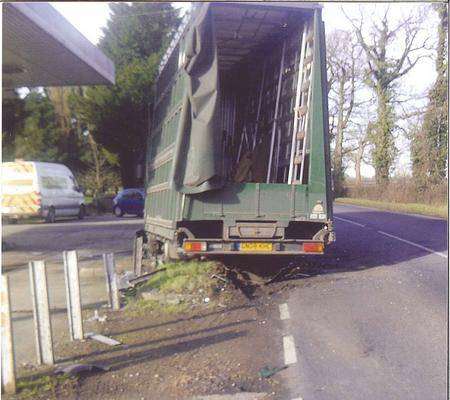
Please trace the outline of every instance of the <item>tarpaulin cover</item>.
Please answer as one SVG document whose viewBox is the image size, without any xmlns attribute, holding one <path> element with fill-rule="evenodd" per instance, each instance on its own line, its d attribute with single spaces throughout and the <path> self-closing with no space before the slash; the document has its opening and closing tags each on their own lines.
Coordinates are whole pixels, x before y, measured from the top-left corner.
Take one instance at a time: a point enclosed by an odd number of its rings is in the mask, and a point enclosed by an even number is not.
<svg viewBox="0 0 450 400">
<path fill-rule="evenodd" d="M 208 4 L 203 4 L 196 18 L 188 32 L 184 44 L 184 60 L 182 71 L 186 84 L 186 88 L 176 140 L 171 185 L 174 190 L 184 193 L 200 193 L 223 186 L 222 171 L 222 148 L 219 119 L 219 89 L 217 48 L 211 11 Z"/>
</svg>

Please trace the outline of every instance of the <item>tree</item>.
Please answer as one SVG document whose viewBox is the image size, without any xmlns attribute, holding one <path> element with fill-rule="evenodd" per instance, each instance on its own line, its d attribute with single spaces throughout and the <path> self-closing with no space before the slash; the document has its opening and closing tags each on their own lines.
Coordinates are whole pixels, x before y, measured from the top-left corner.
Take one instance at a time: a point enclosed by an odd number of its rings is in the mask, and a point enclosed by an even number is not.
<svg viewBox="0 0 450 400">
<path fill-rule="evenodd" d="M 394 105 L 398 80 L 410 71 L 424 55 L 422 50 L 426 48 L 426 39 L 420 38 L 420 34 L 423 15 L 423 8 L 416 15 L 411 11 L 407 16 L 400 19 L 394 27 L 389 22 L 389 6 L 387 6 L 383 16 L 369 25 L 368 33 L 363 30 L 367 25 L 364 21 L 362 14 L 358 20 L 347 17 L 353 26 L 355 33 L 367 59 L 366 76 L 366 83 L 374 92 L 377 102 L 377 118 L 370 139 L 373 144 L 372 153 L 372 159 L 375 170 L 377 183 L 384 185 L 388 183 L 391 170 L 395 160 L 396 154 L 394 135 L 396 116 Z"/>
<path fill-rule="evenodd" d="M 54 109 L 48 98 L 42 93 L 36 91 L 32 91 L 24 98 L 24 107 L 25 117 L 22 130 L 16 133 L 14 140 L 14 156 L 11 158 L 22 158 L 30 160 L 46 161 L 50 162 L 57 161 L 62 161 L 63 155 L 60 150 L 61 136 L 56 121 Z"/>
<path fill-rule="evenodd" d="M 118 163 L 118 159 L 104 148 L 97 143 L 89 131 L 82 132 L 87 146 L 82 158 L 84 163 L 84 168 L 79 177 L 79 180 L 86 192 L 94 197 L 94 202 L 101 195 L 107 192 L 116 192 L 120 182 L 119 176 L 117 172 Z"/>
<path fill-rule="evenodd" d="M 145 157 L 145 146 L 150 118 L 148 105 L 152 100 L 152 86 L 157 73 L 157 67 L 163 50 L 168 43 L 170 33 L 179 23 L 177 12 L 169 3 L 146 2 L 142 3 L 111 3 L 111 16 L 99 45 L 102 50 L 114 61 L 116 68 L 116 85 L 108 87 L 106 86 L 87 88 L 82 95 L 73 96 L 73 102 L 78 119 L 84 126 L 88 127 L 96 142 L 118 156 L 123 186 L 128 187 L 140 185 L 136 178 L 136 167 Z"/>
<path fill-rule="evenodd" d="M 438 14 L 439 20 L 437 31 L 438 38 L 437 43 L 435 61 L 435 65 L 437 76 L 436 80 L 428 95 L 428 104 L 424 116 L 422 125 L 414 131 L 411 146 L 411 152 L 413 168 L 413 175 L 418 187 L 422 189 L 431 184 L 437 184 L 445 180 L 447 173 L 448 135 L 448 97 L 447 93 L 448 81 L 447 43 L 448 31 L 448 10 L 446 4 L 434 4 L 433 7 Z"/>
<path fill-rule="evenodd" d="M 329 81 L 328 85 L 330 104 L 330 108 L 329 113 L 331 118 L 330 129 L 330 134 L 334 141 L 334 146 L 332 158 L 334 190 L 337 195 L 341 194 L 344 178 L 344 174 L 343 157 L 345 153 L 344 144 L 345 139 L 344 135 L 355 107 L 359 105 L 355 100 L 356 92 L 360 88 L 362 79 L 361 50 L 353 38 L 352 31 L 335 30 L 327 36 L 327 65 Z"/>
<path fill-rule="evenodd" d="M 78 87 L 47 87 L 43 89 L 46 96 L 53 106 L 56 125 L 58 126 L 60 137 L 61 135 L 60 146 L 60 151 L 65 154 L 65 164 L 69 166 L 72 170 L 78 171 L 83 169 L 84 165 L 82 161 L 82 153 L 87 147 L 82 138 L 82 128 L 80 124 L 77 120 L 72 106 L 71 97 L 82 92 L 82 88 Z"/>
<path fill-rule="evenodd" d="M 25 114 L 25 102 L 21 99 L 17 97 L 11 98 L 5 98 L 5 93 L 3 93 L 2 110 L 2 157 L 3 161 L 10 161 L 14 160 L 15 154 L 15 138 L 23 129 Z"/>
<path fill-rule="evenodd" d="M 374 128 L 374 124 L 370 122 L 365 126 L 361 125 L 362 124 L 357 124 L 353 132 L 353 136 L 354 146 L 351 153 L 351 156 L 354 163 L 355 171 L 355 179 L 356 185 L 361 185 L 362 183 L 361 169 L 363 160 L 366 164 L 370 163 L 367 157 L 366 151 L 370 143 L 369 139 L 372 132 Z"/>
</svg>

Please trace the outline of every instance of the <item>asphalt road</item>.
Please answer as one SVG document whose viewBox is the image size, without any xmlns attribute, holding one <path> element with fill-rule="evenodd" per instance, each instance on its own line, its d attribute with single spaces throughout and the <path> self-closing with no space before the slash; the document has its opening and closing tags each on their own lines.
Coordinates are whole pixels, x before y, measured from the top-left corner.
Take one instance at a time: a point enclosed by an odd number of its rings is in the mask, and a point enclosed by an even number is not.
<svg viewBox="0 0 450 400">
<path fill-rule="evenodd" d="M 143 219 L 130 216 L 121 218 L 107 216 L 88 217 L 81 221 L 74 219 L 61 220 L 53 224 L 47 224 L 43 222 L 23 223 L 2 226 L 2 239 L 10 250 L 2 252 L 2 267 L 7 270 L 25 265 L 31 260 L 42 259 L 49 261 L 61 260 L 63 251 L 75 249 L 81 258 L 87 258 L 100 255 L 106 252 L 115 252 L 121 254 L 131 253 L 135 232 L 143 227 Z"/>
<path fill-rule="evenodd" d="M 294 337 L 297 362 L 290 369 L 289 385 L 292 399 L 300 398 L 304 400 L 359 399 L 369 400 L 410 399 L 447 399 L 447 316 L 448 290 L 447 221 L 438 219 L 379 211 L 360 207 L 335 205 L 335 222 L 337 241 L 325 256 L 315 259 L 309 268 L 310 278 L 303 279 L 300 285 L 289 294 L 288 303 L 290 318 L 284 324 L 284 332 Z"/>
</svg>

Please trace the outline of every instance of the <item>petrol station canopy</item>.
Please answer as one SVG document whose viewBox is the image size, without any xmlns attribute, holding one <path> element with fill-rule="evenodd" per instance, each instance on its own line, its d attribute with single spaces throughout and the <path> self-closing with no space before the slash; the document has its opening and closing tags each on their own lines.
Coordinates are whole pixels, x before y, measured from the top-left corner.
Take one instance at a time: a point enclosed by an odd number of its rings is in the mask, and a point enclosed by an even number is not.
<svg viewBox="0 0 450 400">
<path fill-rule="evenodd" d="M 88 40 L 55 9 L 48 3 L 17 3 L 3 4 L 3 58 L 2 62 L 3 78 L 3 89 L 10 90 L 21 87 L 60 86 L 75 86 L 105 84 L 115 84 L 115 70 L 113 62 Z"/>
</svg>

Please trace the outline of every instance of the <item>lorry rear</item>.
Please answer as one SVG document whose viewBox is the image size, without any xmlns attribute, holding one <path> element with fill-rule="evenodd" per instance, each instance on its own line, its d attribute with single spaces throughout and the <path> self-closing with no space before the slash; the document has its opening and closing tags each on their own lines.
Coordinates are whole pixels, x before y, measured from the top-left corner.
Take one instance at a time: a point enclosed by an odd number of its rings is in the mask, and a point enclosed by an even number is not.
<svg viewBox="0 0 450 400">
<path fill-rule="evenodd" d="M 152 125 L 147 148 L 145 227 L 141 234 L 144 253 L 153 257 L 161 253 L 170 258 L 191 254 L 322 254 L 326 245 L 334 240 L 330 174 L 324 28 L 319 5 L 311 3 L 229 3 L 198 3 L 179 29 L 161 64 L 157 82 Z"/>
</svg>

